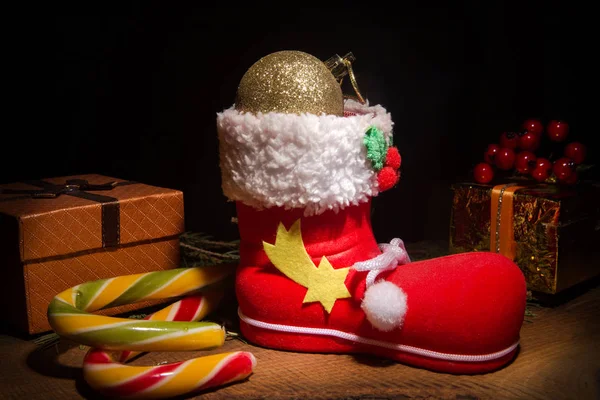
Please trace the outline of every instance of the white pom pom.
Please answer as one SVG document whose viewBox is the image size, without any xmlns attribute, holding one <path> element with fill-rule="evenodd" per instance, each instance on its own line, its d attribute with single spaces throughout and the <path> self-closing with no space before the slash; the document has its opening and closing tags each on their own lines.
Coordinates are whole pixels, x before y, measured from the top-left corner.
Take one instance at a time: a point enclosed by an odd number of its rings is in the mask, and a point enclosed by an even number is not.
<svg viewBox="0 0 600 400">
<path fill-rule="evenodd" d="M 407 297 L 403 290 L 391 282 L 383 281 L 370 286 L 366 291 L 361 306 L 371 324 L 376 328 L 385 332 L 389 331 L 402 325 L 407 309 Z"/>
</svg>

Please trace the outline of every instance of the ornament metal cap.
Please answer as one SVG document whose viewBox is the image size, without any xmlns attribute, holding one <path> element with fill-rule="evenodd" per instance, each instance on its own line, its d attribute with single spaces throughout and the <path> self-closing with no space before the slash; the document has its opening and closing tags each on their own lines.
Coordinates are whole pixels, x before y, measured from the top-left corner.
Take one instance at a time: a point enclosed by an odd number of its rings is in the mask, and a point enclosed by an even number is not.
<svg viewBox="0 0 600 400">
<path fill-rule="evenodd" d="M 336 54 L 325 61 L 325 64 L 335 77 L 341 87 L 344 78 L 347 74 L 349 77 L 356 96 L 343 96 L 346 98 L 351 98 L 365 105 L 366 102 L 361 94 L 352 68 L 352 64 L 356 59 L 351 51 L 342 57 Z"/>
</svg>

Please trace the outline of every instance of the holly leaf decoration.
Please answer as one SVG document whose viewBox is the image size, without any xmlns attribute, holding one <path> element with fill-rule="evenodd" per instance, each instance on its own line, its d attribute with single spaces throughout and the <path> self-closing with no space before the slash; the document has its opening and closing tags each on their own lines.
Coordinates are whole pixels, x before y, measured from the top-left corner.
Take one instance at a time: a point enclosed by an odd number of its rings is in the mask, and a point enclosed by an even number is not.
<svg viewBox="0 0 600 400">
<path fill-rule="evenodd" d="M 374 126 L 370 126 L 366 132 L 363 140 L 367 150 L 367 157 L 371 162 L 373 167 L 377 172 L 383 168 L 387 154 L 388 146 L 382 131 Z"/>
</svg>

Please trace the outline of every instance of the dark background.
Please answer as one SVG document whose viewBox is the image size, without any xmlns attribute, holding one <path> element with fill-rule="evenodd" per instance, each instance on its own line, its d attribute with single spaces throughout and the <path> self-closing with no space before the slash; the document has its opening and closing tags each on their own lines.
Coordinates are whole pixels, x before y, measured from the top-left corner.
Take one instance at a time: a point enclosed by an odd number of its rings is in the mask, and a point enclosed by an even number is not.
<svg viewBox="0 0 600 400">
<path fill-rule="evenodd" d="M 397 236 L 407 241 L 447 240 L 453 182 L 469 178 L 472 167 L 482 160 L 484 148 L 506 130 L 517 130 L 526 118 L 563 119 L 571 125 L 571 138 L 587 143 L 591 162 L 598 159 L 591 144 L 592 132 L 584 127 L 576 114 L 578 62 L 575 5 L 540 3 L 521 5 L 500 2 L 464 3 L 429 8 L 398 4 L 336 2 L 320 8 L 302 8 L 295 2 L 265 6 L 226 4 L 218 6 L 173 2 L 116 2 L 112 5 L 54 5 L 51 10 L 28 10 L 18 24 L 19 54 L 11 60 L 22 78 L 15 78 L 21 94 L 14 100 L 23 112 L 18 126 L 5 131 L 0 183 L 91 172 L 183 190 L 185 197 L 186 228 L 226 239 L 237 238 L 234 207 L 221 193 L 215 114 L 232 105 L 238 83 L 247 69 L 258 59 L 277 50 L 302 50 L 322 59 L 352 51 L 357 58 L 354 67 L 361 90 L 371 103 L 385 105 L 395 121 L 395 141 L 403 157 L 402 178 L 397 187 L 374 200 L 373 230 L 381 242 Z"/>
</svg>

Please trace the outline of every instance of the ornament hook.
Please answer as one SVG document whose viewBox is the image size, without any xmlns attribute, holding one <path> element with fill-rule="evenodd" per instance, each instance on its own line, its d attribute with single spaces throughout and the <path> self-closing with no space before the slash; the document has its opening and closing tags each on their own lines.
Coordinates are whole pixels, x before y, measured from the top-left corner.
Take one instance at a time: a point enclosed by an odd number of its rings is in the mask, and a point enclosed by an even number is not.
<svg viewBox="0 0 600 400">
<path fill-rule="evenodd" d="M 352 52 L 348 52 L 343 58 L 336 54 L 324 62 L 327 67 L 334 76 L 340 85 L 342 85 L 344 77 L 348 75 L 353 88 L 356 94 L 356 97 L 344 95 L 345 98 L 353 97 L 362 104 L 365 104 L 366 102 L 361 94 L 352 68 L 352 64 L 356 59 Z"/>
</svg>

